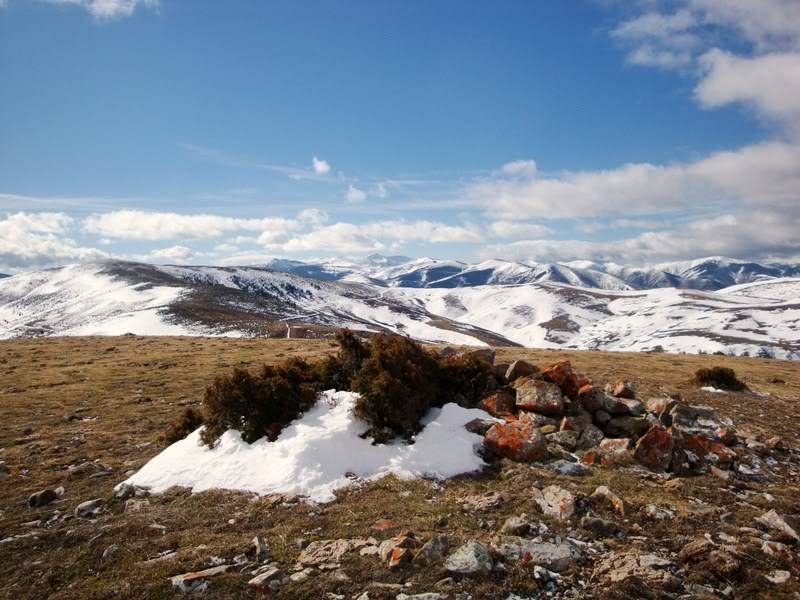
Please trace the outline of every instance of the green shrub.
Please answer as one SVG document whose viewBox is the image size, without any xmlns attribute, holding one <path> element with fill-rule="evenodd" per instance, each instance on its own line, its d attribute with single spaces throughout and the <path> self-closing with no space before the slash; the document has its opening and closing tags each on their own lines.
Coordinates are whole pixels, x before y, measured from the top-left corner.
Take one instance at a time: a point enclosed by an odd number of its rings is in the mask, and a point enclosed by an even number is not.
<svg viewBox="0 0 800 600">
<path fill-rule="evenodd" d="M 352 379 L 351 390 L 360 394 L 355 407 L 356 414 L 372 425 L 374 430 L 387 429 L 395 434 L 409 437 L 417 433 L 421 428 L 420 420 L 431 407 L 439 405 L 442 398 L 440 390 L 437 364 L 434 356 L 409 338 L 396 336 L 379 335 L 371 339 L 369 346 L 369 356 L 364 359 Z"/>
<path fill-rule="evenodd" d="M 336 335 L 336 339 L 339 349 L 337 353 L 326 357 L 315 366 L 315 377 L 322 389 L 350 390 L 353 377 L 363 361 L 369 356 L 370 348 L 349 330 L 340 330 Z"/>
<path fill-rule="evenodd" d="M 254 375 L 247 371 L 235 368 L 232 374 L 218 377 L 206 390 L 204 399 L 205 425 L 201 438 L 211 448 L 223 433 L 230 429 L 238 430 L 246 442 L 251 443 L 265 436 L 271 441 L 277 438 L 281 430 L 301 413 L 311 407 L 316 399 L 318 389 L 311 376 L 312 368 L 302 359 L 291 359 L 277 366 L 265 366 L 259 374 Z"/>
<path fill-rule="evenodd" d="M 441 357 L 437 360 L 437 376 L 440 393 L 439 405 L 443 405 L 449 402 L 454 402 L 466 408 L 473 408 L 488 394 L 496 390 L 497 384 L 492 367 L 485 361 L 474 355 Z"/>
<path fill-rule="evenodd" d="M 691 383 L 702 386 L 712 386 L 716 388 L 734 391 L 746 390 L 747 386 L 741 381 L 737 377 L 734 370 L 730 368 L 716 366 L 711 368 L 701 368 L 696 371 Z"/>
<path fill-rule="evenodd" d="M 203 414 L 191 407 L 186 407 L 176 422 L 170 425 L 163 436 L 163 440 L 168 446 L 185 438 L 191 433 L 204 424 Z"/>
</svg>

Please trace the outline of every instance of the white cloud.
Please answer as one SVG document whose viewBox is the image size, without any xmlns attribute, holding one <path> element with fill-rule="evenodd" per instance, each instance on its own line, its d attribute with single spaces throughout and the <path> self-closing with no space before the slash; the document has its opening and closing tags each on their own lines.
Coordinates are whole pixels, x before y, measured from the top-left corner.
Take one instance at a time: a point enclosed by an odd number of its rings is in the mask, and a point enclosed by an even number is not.
<svg viewBox="0 0 800 600">
<path fill-rule="evenodd" d="M 72 239 L 66 236 L 73 223 L 72 219 L 64 213 L 32 213 L 18 212 L 0 219 L 0 269 L 14 271 L 20 269 L 48 266 L 61 263 L 104 258 L 105 254 L 97 249 L 81 247 Z"/>
<path fill-rule="evenodd" d="M 152 212 L 137 210 L 119 210 L 90 216 L 84 222 L 84 226 L 87 231 L 107 237 L 140 240 L 198 239 L 219 236 L 225 233 L 242 230 L 260 231 L 298 227 L 297 220 L 277 218 L 247 219 L 205 214 L 195 214 L 189 215 L 166 212 Z"/>
<path fill-rule="evenodd" d="M 517 160 L 504 164 L 501 168 L 501 170 L 504 174 L 519 177 L 532 177 L 536 174 L 537 168 L 535 160 Z"/>
<path fill-rule="evenodd" d="M 302 223 L 317 226 L 324 224 L 329 220 L 329 215 L 323 210 L 314 208 L 302 210 L 297 216 L 297 220 Z"/>
<path fill-rule="evenodd" d="M 366 200 L 367 196 L 367 193 L 351 184 L 349 184 L 348 188 L 345 195 L 346 200 L 350 203 L 360 203 Z"/>
<path fill-rule="evenodd" d="M 742 103 L 753 108 L 758 114 L 781 122 L 800 131 L 800 52 L 776 53 L 753 57 L 740 57 L 718 49 L 712 49 L 701 56 L 699 60 L 705 74 L 695 89 L 695 96 L 703 107 L 714 108 L 733 103 Z"/>
<path fill-rule="evenodd" d="M 326 160 L 318 159 L 315 155 L 312 159 L 313 170 L 316 174 L 323 175 L 328 174 L 331 170 L 330 164 Z"/>
<path fill-rule="evenodd" d="M 553 230 L 541 224 L 528 223 L 515 221 L 503 220 L 505 221 L 495 221 L 490 224 L 489 229 L 492 235 L 496 237 L 513 239 L 528 238 L 536 238 L 553 234 Z"/>
<path fill-rule="evenodd" d="M 152 251 L 150 257 L 157 260 L 164 260 L 185 261 L 195 255 L 189 247 L 178 245 Z"/>
<path fill-rule="evenodd" d="M 361 253 L 379 251 L 385 248 L 383 244 L 369 237 L 363 233 L 358 225 L 347 223 L 336 223 L 296 237 L 281 245 L 280 249 L 291 253 L 295 252 L 300 253 L 312 251 L 324 251 L 330 253 Z"/>
<path fill-rule="evenodd" d="M 149 9 L 157 10 L 159 6 L 159 0 L 45 0 L 48 2 L 54 4 L 74 5 L 82 7 L 99 20 L 111 20 L 119 18 L 131 16 L 139 6 Z"/>
</svg>

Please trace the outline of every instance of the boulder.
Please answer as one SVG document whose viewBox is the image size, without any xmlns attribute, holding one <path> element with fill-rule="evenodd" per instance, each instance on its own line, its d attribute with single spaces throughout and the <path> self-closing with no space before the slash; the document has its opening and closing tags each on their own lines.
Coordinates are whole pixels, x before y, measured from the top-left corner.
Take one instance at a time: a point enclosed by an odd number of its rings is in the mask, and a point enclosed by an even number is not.
<svg viewBox="0 0 800 600">
<path fill-rule="evenodd" d="M 609 413 L 604 410 L 599 410 L 594 413 L 594 421 L 599 427 L 603 427 L 610 421 L 612 417 Z"/>
<path fill-rule="evenodd" d="M 562 475 L 575 476 L 583 476 L 589 474 L 592 470 L 582 464 L 563 459 L 559 459 L 546 464 L 547 468 L 556 472 Z"/>
<path fill-rule="evenodd" d="M 642 405 L 638 401 L 616 398 L 608 394 L 599 388 L 590 386 L 580 389 L 579 400 L 584 409 L 593 414 L 602 411 L 613 416 L 620 416 L 631 415 L 632 408 L 641 414 L 644 410 Z"/>
<path fill-rule="evenodd" d="M 456 354 L 456 358 L 467 359 L 476 359 L 489 365 L 489 366 L 493 366 L 495 361 L 496 352 L 489 348 L 482 348 L 482 349 L 463 351 Z"/>
<path fill-rule="evenodd" d="M 591 499 L 601 499 L 609 502 L 616 512 L 617 512 L 622 516 L 624 516 L 626 511 L 623 499 L 613 492 L 606 486 L 598 486 L 591 495 Z"/>
<path fill-rule="evenodd" d="M 636 395 L 635 391 L 635 387 L 632 382 L 620 380 L 614 384 L 607 384 L 606 391 L 618 398 L 635 399 Z"/>
<path fill-rule="evenodd" d="M 534 375 L 539 372 L 539 368 L 523 360 L 516 360 L 509 365 L 507 370 L 505 373 L 505 377 L 508 382 L 512 382 L 521 377 L 528 377 Z"/>
<path fill-rule="evenodd" d="M 615 523 L 611 521 L 595 517 L 586 516 L 581 519 L 581 528 L 591 532 L 598 537 L 605 538 L 614 536 L 620 532 L 620 527 Z"/>
<path fill-rule="evenodd" d="M 482 543 L 476 540 L 470 540 L 459 548 L 447 558 L 444 565 L 446 570 L 451 573 L 455 573 L 463 575 L 478 575 L 485 576 L 493 569 L 494 565 L 488 548 Z"/>
<path fill-rule="evenodd" d="M 634 446 L 632 442 L 629 438 L 606 438 L 601 441 L 598 447 L 601 451 L 612 454 L 617 454 L 632 450 Z"/>
<path fill-rule="evenodd" d="M 283 578 L 283 574 L 276 566 L 269 566 L 263 571 L 248 581 L 248 586 L 257 590 L 269 592 L 277 591 L 280 586 L 281 586 Z"/>
<path fill-rule="evenodd" d="M 515 404 L 516 400 L 513 393 L 506 390 L 500 390 L 492 394 L 483 398 L 480 402 L 478 407 L 484 410 L 493 416 L 497 417 L 506 418 L 512 417 L 516 413 L 516 408 Z"/>
<path fill-rule="evenodd" d="M 354 549 L 353 545 L 349 539 L 338 539 L 336 540 L 324 540 L 314 541 L 308 544 L 301 553 L 298 559 L 298 564 L 304 567 L 317 566 L 324 564 L 335 564 L 340 563 L 345 554 Z"/>
<path fill-rule="evenodd" d="M 183 592 L 203 592 L 207 587 L 207 579 L 227 572 L 233 566 L 225 564 L 216 566 L 205 570 L 190 572 L 171 577 L 170 580 L 174 587 Z"/>
<path fill-rule="evenodd" d="M 104 500 L 101 497 L 96 499 L 90 500 L 80 503 L 75 509 L 74 513 L 76 517 L 90 519 L 96 517 L 103 509 Z"/>
<path fill-rule="evenodd" d="M 642 465 L 654 471 L 665 471 L 671 463 L 674 446 L 674 442 L 671 433 L 662 427 L 653 427 L 637 441 L 634 453 L 634 458 Z"/>
<path fill-rule="evenodd" d="M 518 414 L 518 419 L 520 422 L 528 424 L 538 428 L 549 426 L 553 427 L 553 431 L 559 430 L 560 422 L 556 419 L 533 412 L 527 412 L 523 411 Z"/>
<path fill-rule="evenodd" d="M 497 363 L 493 365 L 493 372 L 496 378 L 502 381 L 506 381 L 505 380 L 506 373 L 509 367 L 509 363 Z"/>
<path fill-rule="evenodd" d="M 579 434 L 586 428 L 592 424 L 592 415 L 588 413 L 574 416 L 565 416 L 561 421 L 559 427 L 561 431 L 574 431 Z"/>
<path fill-rule="evenodd" d="M 380 544 L 378 553 L 382 561 L 386 563 L 390 569 L 396 569 L 408 563 L 412 560 L 423 545 L 413 532 L 406 532 L 387 540 Z"/>
<path fill-rule="evenodd" d="M 541 490 L 537 488 L 533 488 L 532 495 L 533 499 L 540 507 L 545 515 L 557 518 L 561 520 L 569 520 L 575 513 L 575 506 L 576 498 L 572 493 L 565 489 L 555 485 L 551 485 Z"/>
<path fill-rule="evenodd" d="M 597 427 L 593 425 L 588 425 L 579 436 L 577 446 L 578 449 L 585 450 L 598 446 L 604 438 L 603 432 Z"/>
<path fill-rule="evenodd" d="M 519 421 L 508 423 L 498 423 L 492 426 L 484 437 L 484 443 L 495 455 L 519 462 L 531 462 L 543 459 L 547 456 L 547 444 L 544 436 L 536 427 Z"/>
<path fill-rule="evenodd" d="M 611 419 L 606 425 L 604 429 L 606 435 L 613 437 L 627 437 L 636 438 L 645 432 L 651 427 L 651 423 L 646 417 L 624 416 L 619 416 Z"/>
<path fill-rule="evenodd" d="M 516 393 L 516 407 L 521 410 L 531 411 L 545 415 L 560 418 L 564 412 L 564 398 L 560 388 L 556 385 L 549 382 L 538 380 L 529 380 L 517 388 Z"/>
<path fill-rule="evenodd" d="M 546 435 L 547 442 L 557 444 L 571 451 L 576 449 L 578 438 L 576 431 L 566 430 L 562 430 Z"/>
<path fill-rule="evenodd" d="M 579 381 L 572 368 L 570 361 L 564 360 L 553 364 L 545 368 L 542 372 L 542 377 L 546 380 L 558 385 L 564 395 L 572 399 L 576 399 L 578 395 L 579 385 Z"/>
</svg>

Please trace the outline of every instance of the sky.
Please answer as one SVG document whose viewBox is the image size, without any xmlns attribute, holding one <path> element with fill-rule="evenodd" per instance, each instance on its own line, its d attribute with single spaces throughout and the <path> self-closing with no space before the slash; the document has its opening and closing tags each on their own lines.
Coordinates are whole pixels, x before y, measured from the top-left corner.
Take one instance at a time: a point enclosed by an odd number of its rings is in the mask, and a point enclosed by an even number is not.
<svg viewBox="0 0 800 600">
<path fill-rule="evenodd" d="M 797 0 L 575 0 L 559 2 L 445 0 L 396 2 L 387 0 L 0 0 L 0 272 L 11 272 L 109 258 L 180 264 L 260 264 L 272 257 L 307 258 L 378 253 L 478 261 L 493 258 L 527 261 L 595 260 L 640 265 L 718 255 L 757 260 L 798 260 L 800 253 L 800 4 Z"/>
</svg>

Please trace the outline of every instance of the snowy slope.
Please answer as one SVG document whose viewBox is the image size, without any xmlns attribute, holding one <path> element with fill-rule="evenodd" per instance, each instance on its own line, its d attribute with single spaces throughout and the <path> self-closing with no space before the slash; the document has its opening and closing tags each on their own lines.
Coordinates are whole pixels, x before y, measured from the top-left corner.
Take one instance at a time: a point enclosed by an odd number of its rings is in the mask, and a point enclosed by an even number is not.
<svg viewBox="0 0 800 600">
<path fill-rule="evenodd" d="M 285 337 L 290 326 L 301 329 L 304 335 L 329 335 L 340 326 L 367 332 L 387 332 L 406 335 L 422 341 L 477 345 L 485 344 L 643 351 L 765 353 L 779 357 L 800 358 L 800 279 L 773 279 L 712 292 L 673 288 L 606 290 L 549 282 L 451 287 L 396 287 L 374 284 L 365 276 L 353 273 L 338 281 L 326 280 L 254 267 L 213 267 L 157 266 L 134 263 L 109 262 L 22 274 L 0 281 L 0 338 L 34 335 L 122 334 L 128 332 L 140 334 L 258 336 Z M 503 270 L 491 263 L 492 270 L 516 277 L 518 267 Z"/>
</svg>

